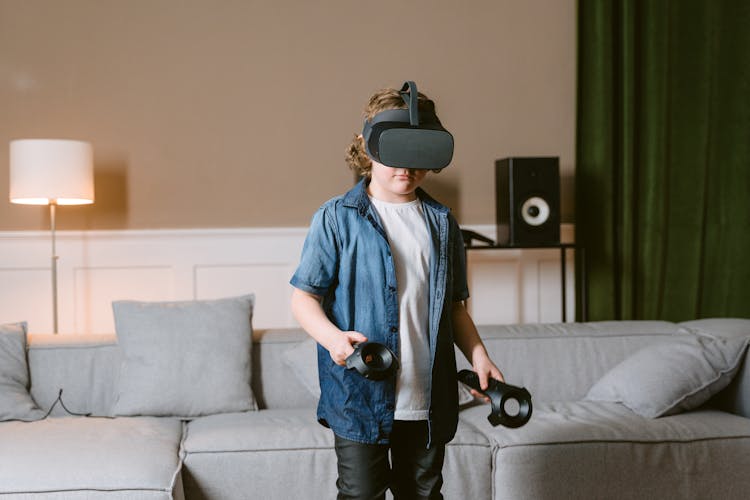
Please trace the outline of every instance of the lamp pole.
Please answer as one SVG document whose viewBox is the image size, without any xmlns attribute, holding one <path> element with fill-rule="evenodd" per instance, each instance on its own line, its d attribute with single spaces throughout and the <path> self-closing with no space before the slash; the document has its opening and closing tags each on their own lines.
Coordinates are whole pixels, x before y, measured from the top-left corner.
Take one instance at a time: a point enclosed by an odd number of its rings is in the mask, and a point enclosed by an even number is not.
<svg viewBox="0 0 750 500">
<path fill-rule="evenodd" d="M 50 219 L 52 243 L 52 254 L 51 258 L 52 280 L 53 315 L 53 333 L 58 335 L 58 311 L 57 288 L 57 263 L 58 257 L 56 253 L 56 200 L 50 200 L 49 206 L 50 208 Z"/>
</svg>

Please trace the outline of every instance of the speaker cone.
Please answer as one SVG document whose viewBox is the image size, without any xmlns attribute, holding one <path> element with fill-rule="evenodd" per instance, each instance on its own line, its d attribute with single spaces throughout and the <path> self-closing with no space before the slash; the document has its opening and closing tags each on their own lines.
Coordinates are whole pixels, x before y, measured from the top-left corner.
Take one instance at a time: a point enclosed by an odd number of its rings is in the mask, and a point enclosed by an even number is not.
<svg viewBox="0 0 750 500">
<path fill-rule="evenodd" d="M 545 223 L 549 219 L 550 213 L 550 207 L 546 200 L 540 197 L 535 196 L 525 200 L 521 207 L 521 215 L 524 222 L 532 226 L 539 226 Z"/>
</svg>

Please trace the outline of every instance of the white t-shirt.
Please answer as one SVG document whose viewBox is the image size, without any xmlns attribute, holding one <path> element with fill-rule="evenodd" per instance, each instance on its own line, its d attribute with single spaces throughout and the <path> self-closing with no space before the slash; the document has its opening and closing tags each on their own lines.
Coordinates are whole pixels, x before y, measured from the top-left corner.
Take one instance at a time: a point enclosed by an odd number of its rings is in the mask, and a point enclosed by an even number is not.
<svg viewBox="0 0 750 500">
<path fill-rule="evenodd" d="M 371 198 L 372 203 L 386 232 L 394 261 L 398 288 L 400 357 L 401 369 L 398 374 L 396 389 L 395 420 L 427 420 L 430 401 L 430 356 L 428 326 L 429 316 L 429 271 L 431 252 L 431 241 L 420 200 L 404 203 L 390 203 Z"/>
</svg>

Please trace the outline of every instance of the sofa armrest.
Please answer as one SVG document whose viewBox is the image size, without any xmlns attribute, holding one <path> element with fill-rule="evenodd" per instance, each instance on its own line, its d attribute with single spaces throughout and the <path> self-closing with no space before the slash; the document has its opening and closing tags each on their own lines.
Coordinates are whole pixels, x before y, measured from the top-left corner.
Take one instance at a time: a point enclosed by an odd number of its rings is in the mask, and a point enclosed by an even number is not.
<svg viewBox="0 0 750 500">
<path fill-rule="evenodd" d="M 712 406 L 728 412 L 750 418 L 750 348 L 745 354 L 742 364 L 730 385 L 714 397 L 711 402 Z M 710 318 L 683 322 L 679 325 L 690 330 L 731 338 L 750 337 L 750 319 L 738 318 Z"/>
<path fill-rule="evenodd" d="M 715 396 L 713 403 L 719 408 L 728 412 L 750 418 L 750 348 L 745 355 L 744 360 L 738 372 L 729 386 Z"/>
</svg>

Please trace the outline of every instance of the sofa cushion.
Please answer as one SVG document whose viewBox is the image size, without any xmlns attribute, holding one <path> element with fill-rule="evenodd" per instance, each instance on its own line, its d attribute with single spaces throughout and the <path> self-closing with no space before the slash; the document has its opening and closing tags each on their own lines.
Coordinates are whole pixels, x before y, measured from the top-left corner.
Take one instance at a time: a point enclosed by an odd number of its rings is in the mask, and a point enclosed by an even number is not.
<svg viewBox="0 0 750 500">
<path fill-rule="evenodd" d="M 604 401 L 621 403 L 640 415 L 651 418 L 677 413 L 698 407 L 729 384 L 743 359 L 750 337 L 722 338 L 697 333 L 676 338 L 640 350 L 616 366 L 591 388 L 585 399 L 595 401 Z"/>
<path fill-rule="evenodd" d="M 572 443 L 588 441 L 625 442 L 634 441 L 647 443 L 664 441 L 685 442 L 714 438 L 718 439 L 739 437 L 750 438 L 750 427 L 748 419 L 720 411 L 708 409 L 696 410 L 659 419 L 649 419 L 636 414 L 622 405 L 614 403 L 588 401 L 540 403 L 535 405 L 532 417 L 527 424 L 519 428 L 511 429 L 500 426 L 494 427 L 486 420 L 491 408 L 488 404 L 479 405 L 460 411 L 460 419 L 472 424 L 497 446 L 503 447 L 536 445 L 550 443 Z"/>
<path fill-rule="evenodd" d="M 98 334 L 86 335 L 66 334 L 62 335 L 48 334 L 29 334 L 28 339 L 28 356 L 31 379 L 30 393 L 39 406 L 46 410 L 52 407 L 51 416 L 69 416 L 65 408 L 80 415 L 88 413 L 94 416 L 111 416 L 115 394 L 116 384 L 121 362 L 120 350 L 115 334 L 107 335 Z M 64 405 L 59 404 L 53 405 L 61 391 L 61 399 Z"/>
<path fill-rule="evenodd" d="M 591 386 L 614 366 L 641 348 L 687 333 L 686 329 L 672 323 L 661 321 L 608 321 L 604 322 L 551 324 L 496 325 L 478 325 L 479 332 L 491 358 L 503 373 L 508 383 L 528 388 L 535 401 L 577 401 L 584 397 Z M 458 369 L 471 368 L 462 356 L 457 356 Z M 571 367 L 566 369 L 547 370 L 539 367 Z"/>
<path fill-rule="evenodd" d="M 184 485 L 187 498 L 224 499 L 228 500 L 248 498 L 248 491 L 258 498 L 335 498 L 336 461 L 332 432 L 317 423 L 314 408 L 300 409 L 284 409 L 216 415 L 195 419 L 187 424 L 184 445 L 185 459 Z"/>
<path fill-rule="evenodd" d="M 113 413 L 117 415 L 141 415 L 174 416 L 185 418 L 225 412 L 243 411 L 257 408 L 250 385 L 252 336 L 251 323 L 254 295 L 240 297 L 202 301 L 166 302 L 151 302 L 119 301 L 113 303 L 116 330 L 123 357 L 117 397 Z"/>
<path fill-rule="evenodd" d="M 486 418 L 489 413 L 488 405 L 462 410 L 460 419 L 479 428 L 493 443 L 493 487 L 495 500 L 535 500 L 541 498 L 610 498 L 639 500 L 645 498 L 676 499 L 693 499 L 712 498 L 745 499 L 750 488 L 750 476 L 744 473 L 750 466 L 750 426 L 746 418 L 714 410 L 698 410 L 658 419 L 646 419 L 619 404 L 581 401 L 577 402 L 542 403 L 535 406 L 532 418 L 525 426 L 515 429 L 491 426 Z"/>
<path fill-rule="evenodd" d="M 185 460 L 184 480 L 187 497 L 204 498 L 239 499 L 247 498 L 247 492 L 252 491 L 255 498 L 334 498 L 336 494 L 335 480 L 337 476 L 336 457 L 333 445 L 333 432 L 317 423 L 314 408 L 280 409 L 202 417 L 188 423 L 184 442 Z M 471 425 L 460 424 L 456 436 L 446 449 L 443 492 L 446 498 L 470 498 L 480 500 L 490 500 L 491 454 L 488 440 Z"/>
<path fill-rule="evenodd" d="M 320 386 L 318 373 L 317 356 L 317 344 L 313 338 L 308 338 L 292 346 L 283 353 L 283 360 L 285 365 L 294 376 L 296 381 L 303 387 L 317 400 L 320 396 Z"/>
<path fill-rule="evenodd" d="M 179 450 L 183 424 L 177 420 L 146 417 L 107 419 L 97 418 L 61 417 L 47 419 L 31 423 L 13 422 L 0 423 L 0 495 L 26 493 L 35 498 L 45 498 L 44 493 L 56 498 L 77 498 L 79 494 L 88 498 L 120 498 L 116 493 L 124 493 L 123 498 L 168 499 L 178 487 L 181 464 Z"/>
<path fill-rule="evenodd" d="M 0 325 L 0 421 L 15 420 L 32 421 L 44 417 L 44 412 L 39 409 L 29 394 L 29 372 L 27 360 L 26 339 L 27 331 L 26 323 Z"/>
<path fill-rule="evenodd" d="M 750 418 L 750 360 L 750 351 L 746 354 L 739 370 L 728 387 L 712 399 L 711 403 L 723 410 Z M 710 333 L 717 336 L 731 338 L 750 336 L 750 319 L 732 318 L 709 318 L 684 322 L 680 325 L 694 332 Z"/>
</svg>

